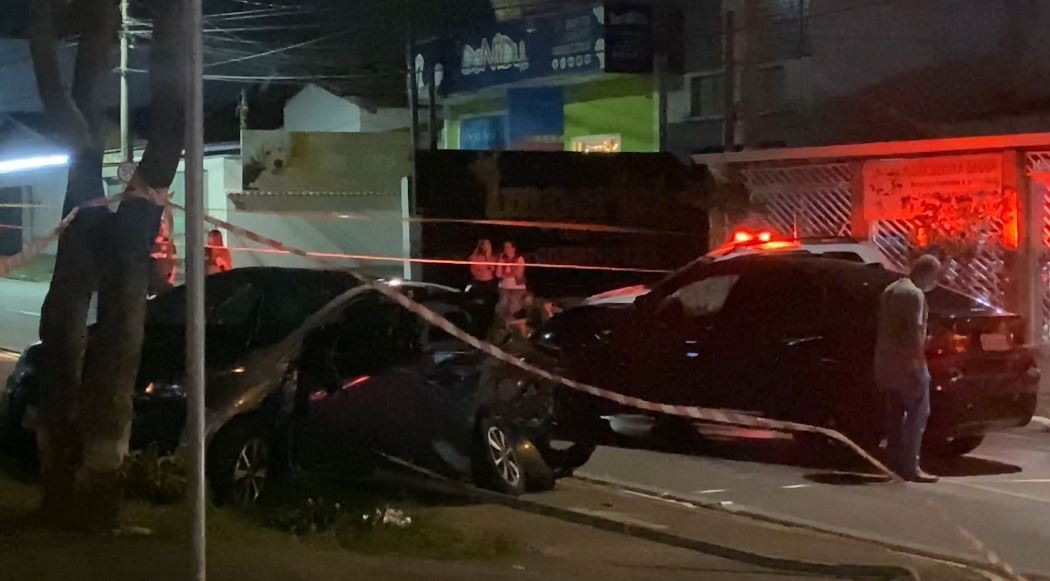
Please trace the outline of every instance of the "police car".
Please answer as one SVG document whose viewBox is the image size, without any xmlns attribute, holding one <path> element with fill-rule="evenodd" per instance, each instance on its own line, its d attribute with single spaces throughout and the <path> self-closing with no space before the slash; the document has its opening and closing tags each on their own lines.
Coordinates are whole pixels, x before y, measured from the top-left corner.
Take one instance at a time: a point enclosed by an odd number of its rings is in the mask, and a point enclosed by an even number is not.
<svg viewBox="0 0 1050 581">
<path fill-rule="evenodd" d="M 871 243 L 858 241 L 848 237 L 826 237 L 791 239 L 779 238 L 770 230 L 738 230 L 733 232 L 728 242 L 702 256 L 683 268 L 688 268 L 701 262 L 717 262 L 748 255 L 784 255 L 788 256 L 811 255 L 879 266 L 893 270 L 889 262 L 881 252 Z M 583 305 L 602 305 L 631 304 L 640 296 L 647 294 L 651 285 L 635 285 L 615 289 L 588 297 L 583 301 Z"/>
</svg>

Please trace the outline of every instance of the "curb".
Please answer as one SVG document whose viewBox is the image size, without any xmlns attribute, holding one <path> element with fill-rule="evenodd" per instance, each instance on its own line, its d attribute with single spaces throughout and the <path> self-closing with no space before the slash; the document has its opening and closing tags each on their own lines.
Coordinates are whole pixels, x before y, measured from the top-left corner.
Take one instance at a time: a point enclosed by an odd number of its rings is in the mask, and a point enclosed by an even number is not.
<svg viewBox="0 0 1050 581">
<path fill-rule="evenodd" d="M 576 474 L 574 479 L 594 485 L 631 492 L 678 503 L 698 509 L 707 509 L 786 527 L 811 531 L 853 541 L 875 545 L 895 552 L 957 565 L 1000 577 L 1004 574 L 1001 569 L 985 561 L 973 559 L 967 556 L 950 553 L 941 553 L 914 544 L 895 541 L 876 535 L 865 535 L 852 531 L 804 519 L 789 518 L 753 509 L 728 508 L 716 502 L 706 502 L 674 495 L 664 491 L 620 482 L 610 479 L 604 479 Z M 1034 581 L 1044 580 L 1050 581 L 1050 577 L 1024 572 L 1022 578 Z"/>
<path fill-rule="evenodd" d="M 509 508 L 645 540 L 775 570 L 857 579 L 921 579 L 917 572 L 906 566 L 837 564 L 769 556 L 691 538 L 641 525 L 632 524 L 614 519 L 552 506 L 523 497 L 516 497 L 482 489 L 434 475 L 423 474 L 423 478 L 401 478 L 392 474 L 387 477 L 406 485 L 421 487 L 434 492 L 501 505 Z M 992 572 L 987 566 L 977 567 L 937 557 L 936 560 L 975 569 L 982 573 Z M 582 478 L 574 478 L 592 484 L 609 485 Z"/>
</svg>

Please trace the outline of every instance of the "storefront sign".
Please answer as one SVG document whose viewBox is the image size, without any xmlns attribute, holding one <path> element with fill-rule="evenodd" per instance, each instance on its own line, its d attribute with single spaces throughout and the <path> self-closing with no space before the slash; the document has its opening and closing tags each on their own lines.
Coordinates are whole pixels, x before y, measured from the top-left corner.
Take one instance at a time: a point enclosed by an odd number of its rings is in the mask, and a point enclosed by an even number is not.
<svg viewBox="0 0 1050 581">
<path fill-rule="evenodd" d="M 491 39 L 482 38 L 478 47 L 474 48 L 468 44 L 463 46 L 461 62 L 461 72 L 463 76 L 477 75 L 490 71 L 499 71 L 514 68 L 521 72 L 528 69 L 530 64 L 525 40 L 514 41 L 510 36 L 497 32 Z"/>
<path fill-rule="evenodd" d="M 651 69 L 652 42 L 650 29 L 651 9 L 631 3 L 613 2 L 616 23 L 607 39 L 606 6 L 602 3 L 549 16 L 502 22 L 483 30 L 472 30 L 457 34 L 454 39 L 428 43 L 417 48 L 417 69 L 424 80 L 431 67 L 440 66 L 444 73 L 442 81 L 438 85 L 440 93 L 447 94 L 474 91 L 488 87 L 557 75 L 574 74 L 607 70 L 621 72 L 642 72 Z M 606 60 L 607 43 L 612 40 L 617 52 L 615 69 L 608 68 Z"/>
<path fill-rule="evenodd" d="M 461 120 L 460 125 L 460 138 L 459 149 L 466 150 L 502 150 L 506 148 L 506 142 L 504 128 L 506 117 L 502 115 L 491 115 L 493 116 L 472 117 Z"/>
<path fill-rule="evenodd" d="M 863 169 L 864 191 L 864 215 L 867 220 L 900 220 L 937 212 L 939 208 L 951 207 L 982 208 L 986 198 L 999 199 L 1002 195 L 1002 157 L 997 154 L 933 157 L 917 159 L 887 160 L 875 160 L 866 162 Z"/>
</svg>

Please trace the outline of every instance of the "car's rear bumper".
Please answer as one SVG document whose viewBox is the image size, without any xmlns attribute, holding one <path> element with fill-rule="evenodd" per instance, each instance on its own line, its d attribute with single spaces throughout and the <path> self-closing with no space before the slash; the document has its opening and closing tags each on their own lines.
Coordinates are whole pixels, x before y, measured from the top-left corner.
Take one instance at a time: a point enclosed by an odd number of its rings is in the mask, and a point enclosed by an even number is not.
<svg viewBox="0 0 1050 581">
<path fill-rule="evenodd" d="M 931 390 L 931 415 L 927 429 L 928 433 L 952 437 L 983 434 L 988 432 L 1026 425 L 1030 422 L 1036 410 L 1039 377 L 1038 372 L 1032 373 L 957 378 L 953 381 L 935 376 Z"/>
</svg>

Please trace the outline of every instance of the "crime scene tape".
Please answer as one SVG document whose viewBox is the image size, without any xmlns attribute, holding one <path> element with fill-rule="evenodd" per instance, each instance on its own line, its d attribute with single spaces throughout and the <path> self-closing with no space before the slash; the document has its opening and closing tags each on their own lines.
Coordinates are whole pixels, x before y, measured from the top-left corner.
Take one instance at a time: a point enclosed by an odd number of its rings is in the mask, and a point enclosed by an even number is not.
<svg viewBox="0 0 1050 581">
<path fill-rule="evenodd" d="M 717 423 L 782 431 L 820 434 L 849 448 L 891 480 L 897 480 L 898 476 L 881 462 L 837 430 L 804 424 L 770 419 L 728 410 L 656 403 L 639 398 L 625 395 L 560 376 L 538 367 L 464 331 L 436 312 L 409 298 L 394 287 L 382 283 L 350 268 L 349 273 L 361 283 L 374 289 L 405 309 L 469 345 L 497 359 L 533 375 L 571 389 L 610 401 L 627 407 L 690 419 Z M 215 226 L 226 229 L 255 242 L 299 256 L 325 263 L 323 259 L 304 250 L 293 247 L 217 218 L 205 215 L 205 221 Z M 182 206 L 172 203 L 173 207 L 184 211 Z"/>
<path fill-rule="evenodd" d="M 0 258 L 0 276 L 5 276 L 12 271 L 23 266 L 33 259 L 59 238 L 64 230 L 70 225 L 79 212 L 80 208 L 73 208 L 53 230 L 45 236 L 36 239 L 25 245 L 22 251 L 15 255 Z"/>
<path fill-rule="evenodd" d="M 503 263 L 474 261 L 462 259 L 416 258 L 408 258 L 392 256 L 364 255 L 341 253 L 319 252 L 306 252 L 308 257 L 316 259 L 343 259 L 359 261 L 447 265 L 466 266 L 476 265 L 499 266 Z M 559 269 L 587 271 L 626 272 L 650 274 L 666 274 L 672 271 L 664 269 L 569 264 L 559 263 L 528 263 L 527 268 Z M 235 247 L 224 246 L 220 247 L 235 252 L 267 253 L 272 254 L 293 254 L 289 251 L 265 248 Z"/>
</svg>

